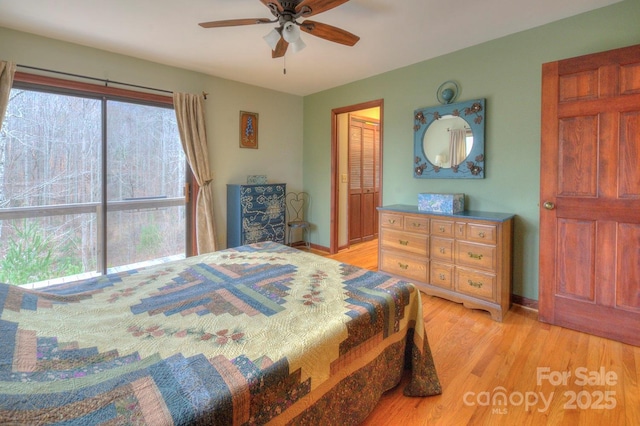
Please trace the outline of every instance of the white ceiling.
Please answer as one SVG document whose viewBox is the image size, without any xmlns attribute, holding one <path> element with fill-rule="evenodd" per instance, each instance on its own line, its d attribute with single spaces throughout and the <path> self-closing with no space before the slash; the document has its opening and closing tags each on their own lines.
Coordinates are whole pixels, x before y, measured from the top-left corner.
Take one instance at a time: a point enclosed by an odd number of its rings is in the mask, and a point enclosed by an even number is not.
<svg viewBox="0 0 640 426">
<path fill-rule="evenodd" d="M 348 47 L 302 33 L 307 48 L 295 54 L 288 52 L 284 59 L 272 59 L 270 49 L 262 39 L 276 24 L 204 29 L 196 24 L 207 21 L 242 18 L 272 18 L 270 11 L 258 0 L 0 0 L 0 26 L 71 42 L 298 95 L 306 95 L 399 68 L 493 39 L 615 3 L 620 0 L 354 0 L 312 17 L 316 21 L 342 28 L 361 37 L 355 47 Z"/>
</svg>

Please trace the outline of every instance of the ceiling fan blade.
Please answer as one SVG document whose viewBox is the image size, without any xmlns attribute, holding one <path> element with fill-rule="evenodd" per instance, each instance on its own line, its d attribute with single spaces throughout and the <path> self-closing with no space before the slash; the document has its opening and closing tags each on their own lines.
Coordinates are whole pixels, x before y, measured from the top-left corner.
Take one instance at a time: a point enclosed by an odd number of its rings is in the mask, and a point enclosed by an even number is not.
<svg viewBox="0 0 640 426">
<path fill-rule="evenodd" d="M 300 25 L 300 29 L 305 32 L 324 39 L 334 42 L 349 46 L 353 46 L 359 41 L 360 37 L 353 34 L 347 31 L 330 25 L 308 20 L 304 20 Z"/>
<path fill-rule="evenodd" d="M 274 22 L 266 18 L 249 18 L 245 19 L 236 19 L 205 22 L 198 24 L 204 28 L 210 28 L 225 27 L 234 26 L 249 25 L 267 23 Z"/>
<path fill-rule="evenodd" d="M 280 0 L 260 0 L 263 4 L 271 9 L 269 6 L 269 4 L 275 4 L 276 7 L 281 13 L 284 9 L 281 3 L 280 4 Z"/>
<path fill-rule="evenodd" d="M 305 6 L 312 10 L 311 12 L 303 15 L 305 17 L 311 16 L 328 10 L 336 7 L 350 0 L 302 0 L 295 8 L 296 13 L 299 13 Z"/>
<path fill-rule="evenodd" d="M 281 37 L 277 45 L 276 44 L 276 49 L 272 51 L 272 58 L 278 58 L 284 56 L 287 50 L 289 43 Z"/>
</svg>

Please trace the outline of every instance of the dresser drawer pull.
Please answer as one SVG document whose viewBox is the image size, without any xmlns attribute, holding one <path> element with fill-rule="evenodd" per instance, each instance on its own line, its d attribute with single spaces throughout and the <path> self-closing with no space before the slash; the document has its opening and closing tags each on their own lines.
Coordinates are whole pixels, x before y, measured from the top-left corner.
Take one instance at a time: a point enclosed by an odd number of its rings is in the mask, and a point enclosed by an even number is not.
<svg viewBox="0 0 640 426">
<path fill-rule="evenodd" d="M 445 254 L 446 250 L 445 247 L 440 247 L 439 250 L 441 254 Z"/>
<path fill-rule="evenodd" d="M 445 227 L 443 226 L 439 226 L 439 231 L 443 233 L 445 232 Z"/>
<path fill-rule="evenodd" d="M 468 282 L 469 285 L 473 287 L 480 288 L 482 288 L 483 284 L 484 283 L 477 281 L 479 282 L 473 281 L 469 279 Z"/>
<path fill-rule="evenodd" d="M 472 252 L 468 252 L 469 257 L 475 259 L 480 260 L 484 257 L 483 256 L 482 254 L 477 254 Z"/>
<path fill-rule="evenodd" d="M 485 232 L 479 232 L 478 235 L 480 238 L 485 238 Z"/>
<path fill-rule="evenodd" d="M 406 270 L 407 270 L 409 266 L 408 264 L 404 264 L 400 262 L 398 262 L 398 265 L 401 269 Z"/>
<path fill-rule="evenodd" d="M 396 220 L 394 219 L 388 219 L 388 223 L 391 224 L 395 224 L 396 222 Z"/>
<path fill-rule="evenodd" d="M 417 228 L 421 227 L 421 223 L 419 223 L 413 222 L 412 225 L 413 227 Z"/>
<path fill-rule="evenodd" d="M 441 273 L 439 275 L 439 279 L 441 280 L 445 280 L 446 278 L 445 274 Z"/>
<path fill-rule="evenodd" d="M 400 245 L 407 246 L 408 246 L 409 242 L 408 240 L 398 240 Z"/>
</svg>

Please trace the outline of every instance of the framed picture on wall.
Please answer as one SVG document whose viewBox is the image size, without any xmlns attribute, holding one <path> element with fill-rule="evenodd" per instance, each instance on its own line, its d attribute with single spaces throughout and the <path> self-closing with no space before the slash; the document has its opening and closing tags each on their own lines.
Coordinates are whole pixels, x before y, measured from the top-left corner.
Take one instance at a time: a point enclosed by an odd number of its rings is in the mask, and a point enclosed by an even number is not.
<svg viewBox="0 0 640 426">
<path fill-rule="evenodd" d="M 256 113 L 240 111 L 240 141 L 239 146 L 242 148 L 249 148 L 258 149 L 258 114 Z"/>
</svg>

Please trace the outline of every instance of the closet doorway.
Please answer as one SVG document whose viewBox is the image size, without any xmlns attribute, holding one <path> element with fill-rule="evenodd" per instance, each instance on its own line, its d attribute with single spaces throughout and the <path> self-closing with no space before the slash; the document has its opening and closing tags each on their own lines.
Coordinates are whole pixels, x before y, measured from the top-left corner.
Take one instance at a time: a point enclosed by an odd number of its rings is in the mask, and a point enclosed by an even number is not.
<svg viewBox="0 0 640 426">
<path fill-rule="evenodd" d="M 377 207 L 381 205 L 382 177 L 382 155 L 383 99 L 368 102 L 332 110 L 332 168 L 331 191 L 331 229 L 330 252 L 334 253 L 360 242 L 370 241 L 378 237 L 378 220 Z"/>
</svg>

